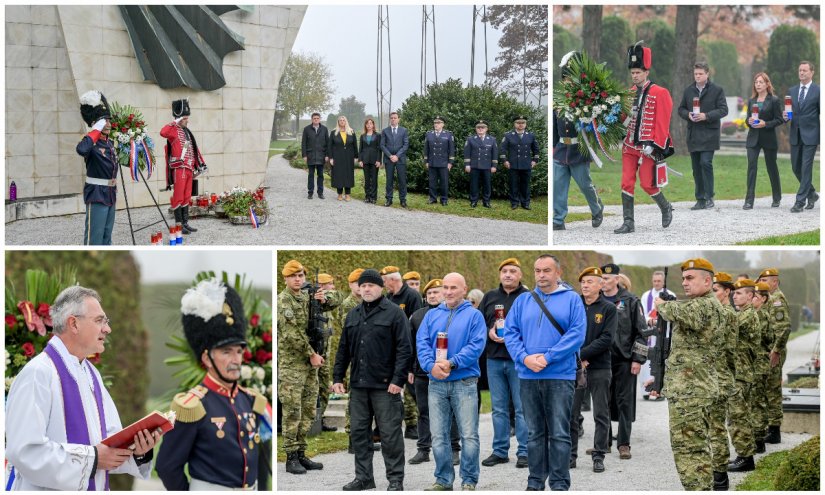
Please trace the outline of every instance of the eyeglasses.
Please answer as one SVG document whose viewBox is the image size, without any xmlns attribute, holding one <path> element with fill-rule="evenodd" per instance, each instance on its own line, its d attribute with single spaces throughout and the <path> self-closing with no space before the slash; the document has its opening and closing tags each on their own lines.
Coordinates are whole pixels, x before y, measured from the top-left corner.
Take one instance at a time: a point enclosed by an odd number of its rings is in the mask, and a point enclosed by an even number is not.
<svg viewBox="0 0 825 495">
<path fill-rule="evenodd" d="M 106 316 L 100 316 L 91 321 L 102 328 L 106 326 L 110 326 L 111 320 Z M 85 315 L 72 315 L 78 318 L 87 318 L 87 316 Z"/>
</svg>

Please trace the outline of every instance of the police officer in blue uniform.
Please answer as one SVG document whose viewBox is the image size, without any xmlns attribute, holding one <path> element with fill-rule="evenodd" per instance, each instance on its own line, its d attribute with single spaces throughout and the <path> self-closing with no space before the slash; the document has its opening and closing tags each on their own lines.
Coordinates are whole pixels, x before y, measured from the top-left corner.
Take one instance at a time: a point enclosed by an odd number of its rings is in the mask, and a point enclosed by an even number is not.
<svg viewBox="0 0 825 495">
<path fill-rule="evenodd" d="M 484 207 L 491 208 L 491 174 L 496 172 L 498 164 L 498 146 L 495 138 L 487 134 L 488 124 L 483 120 L 478 120 L 475 126 L 476 134 L 467 138 L 464 149 L 464 157 L 465 171 L 470 173 L 470 206 L 473 208 L 477 207 L 479 192 L 479 180 L 482 180 L 482 202 Z"/>
<path fill-rule="evenodd" d="M 526 210 L 530 210 L 530 182 L 532 170 L 539 161 L 539 146 L 533 133 L 526 130 L 527 118 L 523 115 L 519 115 L 514 118 L 514 130 L 506 133 L 501 142 L 500 149 L 500 160 L 509 171 L 509 182 L 511 209 L 516 209 L 520 206 Z"/>
<path fill-rule="evenodd" d="M 267 401 L 263 395 L 239 385 L 243 352 L 247 345 L 246 338 L 247 322 L 240 296 L 234 289 L 213 278 L 201 282 L 194 288 L 188 290 L 181 300 L 184 334 L 191 348 L 208 372 L 200 384 L 187 392 L 176 394 L 170 407 L 176 414 L 175 427 L 165 435 L 157 457 L 156 470 L 167 490 L 217 490 L 238 489 L 255 490 L 260 458 L 269 459 L 263 451 L 259 431 L 259 415 L 265 414 Z M 189 480 L 183 470 L 188 463 Z"/>
<path fill-rule="evenodd" d="M 429 199 L 428 204 L 433 204 L 437 202 L 437 198 L 440 197 L 441 204 L 445 206 L 448 204 L 448 180 L 449 172 L 454 164 L 455 154 L 455 142 L 453 134 L 449 131 L 443 130 L 444 124 L 444 118 L 440 116 L 435 116 L 433 123 L 435 129 L 426 133 L 424 147 L 424 158 L 425 166 L 428 170 L 429 188 Z"/>
<path fill-rule="evenodd" d="M 111 245 L 116 206 L 116 201 L 118 164 L 114 147 L 109 139 L 111 113 L 104 94 L 92 89 L 80 97 L 80 109 L 83 120 L 92 129 L 77 145 L 76 152 L 83 157 L 86 165 L 86 176 L 83 194 L 86 211 L 84 234 L 84 245 Z"/>
</svg>

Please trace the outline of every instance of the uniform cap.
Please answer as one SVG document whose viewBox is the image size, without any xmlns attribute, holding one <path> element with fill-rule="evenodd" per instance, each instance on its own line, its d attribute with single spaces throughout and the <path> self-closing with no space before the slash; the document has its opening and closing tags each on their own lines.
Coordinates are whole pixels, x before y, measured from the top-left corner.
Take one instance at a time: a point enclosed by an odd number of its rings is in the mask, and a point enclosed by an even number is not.
<svg viewBox="0 0 825 495">
<path fill-rule="evenodd" d="M 757 291 L 760 292 L 766 293 L 770 293 L 770 287 L 767 283 L 763 282 L 757 282 L 755 285 Z"/>
<path fill-rule="evenodd" d="M 767 277 L 770 276 L 779 276 L 779 270 L 776 268 L 766 268 L 760 273 L 759 278 Z"/>
<path fill-rule="evenodd" d="M 402 276 L 403 280 L 421 280 L 421 277 L 419 273 L 415 271 L 409 271 Z"/>
<path fill-rule="evenodd" d="M 80 108 L 81 116 L 85 123 L 91 127 L 97 121 L 102 118 L 111 119 L 111 112 L 109 108 L 108 103 L 104 95 L 100 91 L 92 90 L 83 94 L 80 98 Z"/>
<path fill-rule="evenodd" d="M 527 121 L 527 117 L 523 114 L 519 114 L 515 116 L 514 115 L 513 122 L 522 121 Z"/>
<path fill-rule="evenodd" d="M 598 267 L 592 266 L 584 269 L 579 275 L 578 280 L 580 281 L 586 276 L 591 276 L 602 277 L 602 270 Z"/>
<path fill-rule="evenodd" d="M 195 287 L 187 290 L 182 297 L 181 302 L 182 323 L 185 337 L 195 355 L 199 360 L 204 350 L 209 350 L 230 345 L 239 345 L 246 346 L 246 332 L 247 322 L 241 298 L 235 289 L 214 278 L 200 281 Z"/>
<path fill-rule="evenodd" d="M 753 280 L 749 279 L 741 279 L 733 284 L 734 288 L 734 289 L 747 288 L 755 288 L 756 284 Z"/>
<path fill-rule="evenodd" d="M 325 273 L 322 273 L 318 274 L 318 283 L 320 284 L 324 284 L 331 283 L 335 280 L 334 279 L 331 275 Z"/>
<path fill-rule="evenodd" d="M 384 283 L 380 273 L 374 269 L 365 269 L 361 274 L 358 279 L 359 286 L 367 283 L 371 283 L 383 287 Z"/>
<path fill-rule="evenodd" d="M 650 70 L 652 63 L 652 52 L 650 48 L 642 46 L 643 40 L 629 47 L 627 52 L 628 62 L 628 69 L 638 68 L 645 70 Z"/>
<path fill-rule="evenodd" d="M 618 275 L 620 272 L 620 268 L 617 264 L 610 263 L 601 267 L 601 271 L 605 274 L 614 275 Z"/>
<path fill-rule="evenodd" d="M 379 274 L 382 276 L 387 275 L 398 272 L 400 273 L 400 269 L 396 266 L 391 265 L 387 266 L 386 266 L 380 270 Z"/>
<path fill-rule="evenodd" d="M 349 274 L 348 279 L 348 283 L 352 283 L 357 282 L 359 277 L 364 270 L 365 269 L 359 268 L 354 270 Z"/>
<path fill-rule="evenodd" d="M 732 277 L 729 273 L 723 272 L 716 272 L 713 277 L 713 282 L 729 286 L 734 286 L 733 282 Z"/>
<path fill-rule="evenodd" d="M 440 122 L 444 123 L 445 122 L 444 117 L 440 116 L 435 116 L 433 120 L 433 122 Z"/>
<path fill-rule="evenodd" d="M 715 273 L 713 265 L 707 260 L 703 258 L 695 258 L 693 259 L 689 259 L 682 263 L 681 268 L 682 272 L 689 270 L 701 270 L 709 272 L 713 275 Z"/>
<path fill-rule="evenodd" d="M 306 271 L 302 264 L 296 260 L 293 259 L 285 264 L 282 270 L 282 276 L 286 277 L 290 276 L 302 271 L 306 272 Z"/>
<path fill-rule="evenodd" d="M 504 260 L 500 263 L 498 268 L 499 272 L 504 266 L 511 265 L 521 268 L 521 265 L 518 259 L 514 258 L 511 257 Z"/>
<path fill-rule="evenodd" d="M 424 286 L 423 292 L 426 296 L 427 291 L 434 288 L 439 288 L 443 286 L 442 279 L 435 278 L 430 281 Z"/>
<path fill-rule="evenodd" d="M 480 126 L 484 126 L 487 127 L 488 125 L 488 123 L 484 120 L 477 120 L 475 124 L 476 127 Z"/>
<path fill-rule="evenodd" d="M 172 112 L 174 117 L 177 118 L 191 115 L 190 114 L 190 109 L 188 101 L 188 97 L 183 99 L 172 101 Z"/>
</svg>

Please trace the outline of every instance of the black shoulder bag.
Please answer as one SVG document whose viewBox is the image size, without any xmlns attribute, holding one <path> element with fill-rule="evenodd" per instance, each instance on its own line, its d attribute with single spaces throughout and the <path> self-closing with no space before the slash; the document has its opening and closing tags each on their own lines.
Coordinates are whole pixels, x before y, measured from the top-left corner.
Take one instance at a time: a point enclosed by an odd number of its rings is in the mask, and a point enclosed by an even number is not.
<svg viewBox="0 0 825 495">
<path fill-rule="evenodd" d="M 565 331 L 549 311 L 547 307 L 534 291 L 530 291 L 533 298 L 542 310 L 545 315 L 560 334 L 560 335 L 564 337 Z M 576 388 L 585 388 L 587 385 L 587 374 L 586 370 L 583 366 L 578 352 L 575 353 L 576 363 Z"/>
</svg>

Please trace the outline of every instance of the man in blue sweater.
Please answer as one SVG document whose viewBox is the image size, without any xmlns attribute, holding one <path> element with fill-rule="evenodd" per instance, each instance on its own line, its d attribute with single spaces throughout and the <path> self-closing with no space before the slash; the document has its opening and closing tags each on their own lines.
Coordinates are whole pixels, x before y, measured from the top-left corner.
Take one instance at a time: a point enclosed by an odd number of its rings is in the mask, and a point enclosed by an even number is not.
<svg viewBox="0 0 825 495">
<path fill-rule="evenodd" d="M 580 296 L 561 280 L 561 268 L 558 258 L 549 254 L 543 254 L 534 263 L 536 289 L 517 298 L 506 317 L 504 337 L 506 346 L 514 362 L 519 375 L 521 399 L 528 428 L 528 491 L 544 491 L 546 481 L 552 490 L 568 490 L 570 486 L 569 464 L 571 447 L 570 430 L 570 418 L 575 388 L 576 366 L 575 354 L 583 344 L 587 325 L 585 310 Z"/>
<path fill-rule="evenodd" d="M 450 437 L 451 415 L 455 415 L 461 440 L 460 475 L 462 479 L 462 490 L 474 490 L 479 476 L 479 448 L 477 384 L 480 371 L 478 362 L 486 343 L 486 325 L 482 313 L 474 308 L 465 298 L 468 289 L 464 277 L 457 273 L 451 273 L 442 278 L 444 303 L 427 312 L 416 334 L 417 355 L 421 369 L 427 373 L 430 379 L 428 394 L 432 447 L 435 463 L 435 482 L 427 491 L 451 491 L 456 474 L 453 467 Z"/>
</svg>

